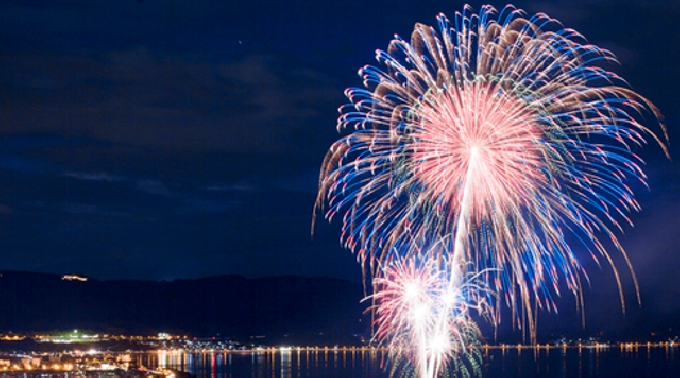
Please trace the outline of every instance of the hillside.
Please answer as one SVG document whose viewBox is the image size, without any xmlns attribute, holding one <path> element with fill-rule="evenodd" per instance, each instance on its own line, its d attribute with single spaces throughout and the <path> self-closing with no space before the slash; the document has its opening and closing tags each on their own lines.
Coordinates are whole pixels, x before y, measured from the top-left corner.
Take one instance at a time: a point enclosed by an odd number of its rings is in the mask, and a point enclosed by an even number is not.
<svg viewBox="0 0 680 378">
<path fill-rule="evenodd" d="M 167 282 L 151 281 L 101 281 L 90 279 L 85 282 L 63 280 L 57 275 L 27 272 L 3 271 L 0 280 L 0 332 L 52 331 L 57 330 L 84 329 L 100 332 L 152 334 L 158 332 L 188 333 L 195 335 L 211 335 L 218 334 L 242 339 L 265 335 L 265 340 L 272 343 L 283 341 L 294 343 L 322 342 L 327 343 L 344 343 L 357 341 L 352 335 L 368 330 L 367 319 L 362 313 L 367 305 L 359 302 L 363 296 L 361 285 L 337 279 L 323 278 L 282 277 L 248 279 L 237 276 L 227 276 Z"/>
</svg>

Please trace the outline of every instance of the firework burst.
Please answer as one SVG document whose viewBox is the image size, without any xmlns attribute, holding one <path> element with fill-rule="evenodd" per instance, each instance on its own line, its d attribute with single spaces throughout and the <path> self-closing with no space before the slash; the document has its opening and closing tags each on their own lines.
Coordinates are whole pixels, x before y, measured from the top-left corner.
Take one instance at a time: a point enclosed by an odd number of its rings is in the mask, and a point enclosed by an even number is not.
<svg viewBox="0 0 680 378">
<path fill-rule="evenodd" d="M 402 365 L 399 361 L 407 361 L 406 366 L 414 368 L 420 377 L 431 377 L 443 371 L 478 374 L 481 357 L 479 348 L 481 335 L 477 326 L 470 316 L 471 309 L 483 316 L 488 313 L 488 304 L 486 300 L 489 291 L 484 282 L 480 280 L 481 274 L 469 273 L 456 282 L 451 282 L 449 272 L 441 269 L 441 265 L 430 256 L 435 252 L 431 250 L 426 253 L 419 253 L 406 260 L 398 257 L 382 263 L 375 281 L 375 293 L 368 298 L 374 302 L 376 317 L 375 339 L 390 349 L 394 372 Z M 442 248 L 438 244 L 433 248 Z"/>
<path fill-rule="evenodd" d="M 428 254 L 438 270 L 447 272 L 449 285 L 477 271 L 496 295 L 488 295 L 492 323 L 500 321 L 499 303 L 512 306 L 517 323 L 523 326 L 526 318 L 530 335 L 534 335 L 534 308 L 554 309 L 554 298 L 563 285 L 581 301 L 581 280 L 588 279 L 573 248 L 587 250 L 592 257 L 612 265 L 620 289 L 619 275 L 602 240 L 612 243 L 631 267 L 615 233 L 623 223 L 631 223 L 628 212 L 640 210 L 627 180 L 647 180 L 633 149 L 653 139 L 666 151 L 664 140 L 640 122 L 644 116 L 662 117 L 650 101 L 631 90 L 621 78 L 597 65 L 600 61 L 616 61 L 612 52 L 587 43 L 578 32 L 565 28 L 543 13 L 529 18 L 509 5 L 500 12 L 485 5 L 477 15 L 467 7 L 450 22 L 442 13 L 437 17 L 438 28 L 416 24 L 409 43 L 396 35 L 385 51 L 377 50 L 378 67 L 368 65 L 359 70 L 366 89 L 355 88 L 345 91 L 352 104 L 341 107 L 337 129 L 351 132 L 332 145 L 322 166 L 316 208 L 324 211 L 327 218 L 342 216 L 342 245 L 356 252 L 363 267 L 389 293 L 391 275 L 383 270 L 389 261 L 418 259 L 422 246 L 437 240 L 454 248 Z M 580 240 L 580 244 L 572 248 L 566 239 Z M 665 135 L 665 128 L 659 120 L 655 123 Z M 378 291 L 377 298 L 390 302 Z"/>
</svg>

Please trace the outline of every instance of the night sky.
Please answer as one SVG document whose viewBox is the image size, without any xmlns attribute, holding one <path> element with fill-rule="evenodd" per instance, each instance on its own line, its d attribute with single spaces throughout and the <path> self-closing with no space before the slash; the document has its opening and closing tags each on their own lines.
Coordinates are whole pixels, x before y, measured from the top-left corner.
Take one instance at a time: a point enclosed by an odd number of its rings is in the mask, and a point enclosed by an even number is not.
<svg viewBox="0 0 680 378">
<path fill-rule="evenodd" d="M 375 62 L 375 48 L 384 48 L 395 33 L 408 38 L 416 21 L 433 25 L 439 11 L 452 17 L 465 3 L 453 1 L 338 1 L 204 0 L 33 1 L 2 1 L 0 16 L 0 269 L 60 273 L 77 272 L 100 279 L 142 279 L 165 280 L 234 274 L 251 278 L 275 275 L 328 276 L 360 281 L 360 269 L 351 253 L 338 247 L 339 225 L 318 220 L 314 238 L 309 235 L 319 167 L 330 144 L 339 137 L 335 129 L 338 107 L 346 102 L 342 90 L 362 83 L 356 72 L 363 64 Z M 636 228 L 626 227 L 621 239 L 639 276 L 643 305 L 652 312 L 680 313 L 680 268 L 680 197 L 678 193 L 680 167 L 678 95 L 680 46 L 676 23 L 680 16 L 680 3 L 671 1 L 515 1 L 515 5 L 532 13 L 542 11 L 583 33 L 590 42 L 613 50 L 622 65 L 610 67 L 662 110 L 669 128 L 672 161 L 667 160 L 659 147 L 651 144 L 639 152 L 647 160 L 650 188 L 637 191 L 644 211 L 633 216 Z M 592 295 L 617 305 L 618 298 L 611 269 L 584 262 L 592 276 Z M 625 291 L 634 292 L 625 263 L 619 265 Z"/>
</svg>

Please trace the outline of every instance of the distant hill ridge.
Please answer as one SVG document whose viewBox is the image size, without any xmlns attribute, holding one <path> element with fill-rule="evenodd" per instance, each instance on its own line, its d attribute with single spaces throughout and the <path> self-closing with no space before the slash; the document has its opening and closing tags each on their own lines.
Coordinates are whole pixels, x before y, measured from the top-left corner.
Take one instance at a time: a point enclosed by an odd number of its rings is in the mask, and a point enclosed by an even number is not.
<svg viewBox="0 0 680 378">
<path fill-rule="evenodd" d="M 84 281 L 63 279 L 60 275 L 32 272 L 2 271 L 0 278 L 0 332 L 43 331 L 81 329 L 112 333 L 141 333 L 170 332 L 209 335 L 219 334 L 239 338 L 266 336 L 266 340 L 300 343 L 315 341 L 351 342 L 353 334 L 366 332 L 368 328 L 367 320 L 363 313 L 367 304 L 359 302 L 363 296 L 361 284 L 333 278 L 309 278 L 289 276 L 249 279 L 238 276 L 224 276 L 195 279 L 180 279 L 169 282 L 161 281 L 121 280 L 100 281 L 95 279 Z"/>
</svg>

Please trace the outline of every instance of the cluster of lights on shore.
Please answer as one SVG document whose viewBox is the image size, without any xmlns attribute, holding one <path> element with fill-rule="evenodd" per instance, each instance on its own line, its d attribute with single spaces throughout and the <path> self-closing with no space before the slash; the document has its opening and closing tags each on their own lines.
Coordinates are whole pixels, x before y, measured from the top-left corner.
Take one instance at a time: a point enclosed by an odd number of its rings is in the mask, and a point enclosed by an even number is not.
<svg viewBox="0 0 680 378">
<path fill-rule="evenodd" d="M 520 344 L 512 345 L 500 345 L 496 346 L 484 345 L 480 347 L 485 355 L 494 350 L 499 350 L 504 353 L 514 351 L 521 354 L 523 350 L 536 352 L 553 350 L 562 351 L 570 349 L 598 351 L 602 350 L 617 349 L 623 352 L 636 352 L 641 349 L 662 348 L 670 350 L 680 347 L 677 342 L 670 340 L 654 342 L 622 342 L 615 344 L 595 342 L 580 343 L 569 346 L 565 344 L 560 345 L 548 344 L 524 345 Z M 146 353 L 155 353 L 162 359 L 170 355 L 197 354 L 258 354 L 263 353 L 272 354 L 303 353 L 368 353 L 373 354 L 389 352 L 388 348 L 383 347 L 311 346 L 281 346 L 277 347 L 259 347 L 249 350 L 215 350 L 189 351 L 178 349 L 160 349 Z M 126 365 L 106 364 L 100 364 L 88 366 L 84 364 L 65 363 L 41 364 L 37 365 L 32 363 L 12 364 L 6 362 L 0 365 L 0 371 L 9 372 L 15 371 L 28 372 L 67 372 L 79 370 L 112 370 Z M 87 351 L 73 351 L 64 353 L 79 357 L 88 356 L 96 360 L 102 356 L 116 354 L 120 360 L 130 363 L 130 352 L 104 352 L 95 350 Z M 172 371 L 162 367 L 150 371 L 151 372 Z M 0 362 L 4 361 L 0 356 Z"/>
</svg>

